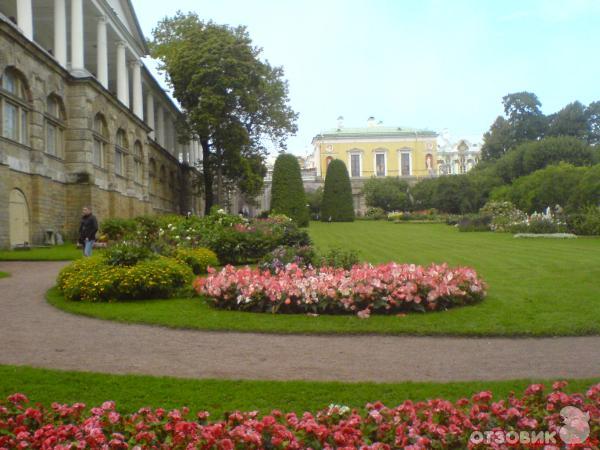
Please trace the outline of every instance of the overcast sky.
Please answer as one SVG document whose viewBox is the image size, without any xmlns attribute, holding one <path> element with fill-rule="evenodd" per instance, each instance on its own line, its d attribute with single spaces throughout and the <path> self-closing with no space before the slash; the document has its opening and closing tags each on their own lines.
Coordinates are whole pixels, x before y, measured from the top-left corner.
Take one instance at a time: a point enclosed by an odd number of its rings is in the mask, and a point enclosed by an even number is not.
<svg viewBox="0 0 600 450">
<path fill-rule="evenodd" d="M 197 12 L 201 18 L 223 24 L 246 25 L 253 42 L 264 49 L 263 55 L 271 64 L 283 66 L 289 83 L 291 103 L 294 110 L 300 113 L 298 135 L 289 139 L 289 150 L 298 154 L 306 153 L 313 136 L 321 130 L 334 127 L 338 116 L 344 116 L 346 126 L 365 126 L 369 115 L 383 121 L 384 125 L 426 128 L 437 131 L 448 128 L 453 138 L 481 136 L 502 111 L 501 98 L 507 93 L 525 90 L 535 92 L 541 101 L 544 113 L 552 113 L 575 99 L 587 104 L 600 98 L 600 0 L 504 0 L 500 1 L 416 0 L 175 0 L 155 2 L 132 0 L 144 32 L 149 37 L 158 20 L 179 10 Z"/>
</svg>

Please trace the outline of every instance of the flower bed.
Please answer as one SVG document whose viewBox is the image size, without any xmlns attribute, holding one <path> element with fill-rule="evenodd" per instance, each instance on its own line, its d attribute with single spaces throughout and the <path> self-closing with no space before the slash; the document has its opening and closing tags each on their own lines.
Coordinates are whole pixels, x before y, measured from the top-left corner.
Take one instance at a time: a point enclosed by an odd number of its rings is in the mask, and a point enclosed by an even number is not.
<svg viewBox="0 0 600 450">
<path fill-rule="evenodd" d="M 486 285 L 472 268 L 450 268 L 446 264 L 438 265 L 433 264 L 427 268 L 410 264 L 389 263 L 377 266 L 356 265 L 349 270 L 328 267 L 300 269 L 296 264 L 289 264 L 283 269 L 275 273 L 246 267 L 237 269 L 229 265 L 218 272 L 210 269 L 207 278 L 198 278 L 193 285 L 198 293 L 206 296 L 213 305 L 220 308 L 260 312 L 348 314 L 353 313 L 364 319 L 372 313 L 394 314 L 409 311 L 423 311 L 443 310 L 454 306 L 474 303 L 484 298 L 486 291 Z"/>
<path fill-rule="evenodd" d="M 235 412 L 222 421 L 210 421 L 208 412 L 199 412 L 192 416 L 187 409 L 167 411 L 160 409 L 143 408 L 132 414 L 121 414 L 116 411 L 114 402 L 106 402 L 87 411 L 84 404 L 65 405 L 54 403 L 50 409 L 29 405 L 26 397 L 20 393 L 10 396 L 7 402 L 0 402 L 0 448 L 103 448 L 117 449 L 138 448 L 265 449 L 331 449 L 336 448 L 385 450 L 394 448 L 419 449 L 442 448 L 446 449 L 531 448 L 531 443 L 516 445 L 490 445 L 484 441 L 487 432 L 504 432 L 507 439 L 517 433 L 540 439 L 535 446 L 543 447 L 544 439 L 548 438 L 546 449 L 557 450 L 563 446 L 563 437 L 574 444 L 577 436 L 585 437 L 586 448 L 597 448 L 600 432 L 600 384 L 593 386 L 584 394 L 567 394 L 563 392 L 566 382 L 555 382 L 552 392 L 545 394 L 543 385 L 531 385 L 521 397 L 513 395 L 494 402 L 492 392 L 485 391 L 455 402 L 438 399 L 421 402 L 406 401 L 395 408 L 389 408 L 378 402 L 366 405 L 365 410 L 354 410 L 337 404 L 315 414 L 305 412 L 300 414 L 275 411 L 260 418 L 256 412 L 247 413 Z M 492 441 L 503 435 L 493 434 Z M 585 448 L 576 444 L 568 448 Z"/>
</svg>

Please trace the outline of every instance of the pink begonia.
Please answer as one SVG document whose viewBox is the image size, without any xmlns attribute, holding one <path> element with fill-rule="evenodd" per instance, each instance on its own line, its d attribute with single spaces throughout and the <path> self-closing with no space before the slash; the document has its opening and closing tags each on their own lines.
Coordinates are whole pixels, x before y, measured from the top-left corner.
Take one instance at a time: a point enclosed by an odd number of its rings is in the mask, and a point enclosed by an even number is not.
<svg viewBox="0 0 600 450">
<path fill-rule="evenodd" d="M 194 284 L 198 293 L 205 296 L 217 307 L 255 311 L 302 313 L 353 313 L 365 318 L 374 313 L 394 314 L 404 311 L 443 310 L 453 306 L 473 303 L 485 298 L 487 286 L 478 276 L 475 270 L 467 267 L 450 268 L 447 264 L 435 264 L 425 267 L 409 264 L 388 263 L 376 266 L 366 264 L 356 265 L 350 270 L 329 267 L 300 269 L 296 264 L 289 264 L 275 274 L 255 268 L 226 266 L 220 272 L 210 269 L 207 277 L 197 279 Z"/>
<path fill-rule="evenodd" d="M 85 413 L 85 406 L 53 404 L 52 409 L 26 407 L 27 399 L 23 394 L 16 394 L 0 404 L 0 448 L 72 449 L 76 448 L 119 449 L 173 448 L 226 449 L 242 448 L 307 449 L 420 449 L 439 448 L 458 449 L 509 448 L 495 443 L 477 445 L 469 441 L 471 433 L 514 430 L 538 434 L 555 433 L 557 442 L 545 448 L 561 448 L 560 429 L 565 425 L 558 411 L 549 411 L 547 406 L 578 408 L 587 422 L 580 430 L 590 431 L 586 442 L 568 448 L 598 448 L 600 436 L 600 384 L 590 387 L 585 394 L 568 394 L 564 392 L 566 382 L 556 382 L 551 393 L 546 394 L 542 385 L 531 385 L 521 397 L 512 394 L 495 402 L 489 390 L 453 402 L 439 398 L 418 402 L 407 400 L 393 408 L 376 401 L 359 410 L 338 404 L 318 412 L 284 413 L 276 410 L 261 418 L 257 412 L 233 412 L 222 421 L 208 422 L 208 412 L 191 413 L 185 408 L 167 412 L 161 409 L 143 408 L 132 414 L 118 414 L 112 401 Z M 530 448 L 527 444 L 510 448 Z"/>
</svg>

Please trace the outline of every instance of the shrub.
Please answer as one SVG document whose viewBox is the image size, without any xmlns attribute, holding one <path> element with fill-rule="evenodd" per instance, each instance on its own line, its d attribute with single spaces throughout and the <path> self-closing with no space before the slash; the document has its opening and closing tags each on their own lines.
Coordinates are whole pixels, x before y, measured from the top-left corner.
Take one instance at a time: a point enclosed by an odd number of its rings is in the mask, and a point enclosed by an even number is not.
<svg viewBox="0 0 600 450">
<path fill-rule="evenodd" d="M 408 192 L 408 184 L 399 178 L 395 177 L 385 177 L 383 178 L 372 178 L 366 181 L 363 187 L 363 191 L 367 206 L 380 208 L 387 212 L 398 210 L 403 210 L 408 208 L 409 204 L 407 192 Z"/>
<path fill-rule="evenodd" d="M 569 201 L 566 207 L 569 211 L 580 211 L 592 206 L 600 206 L 600 164 L 598 164 L 586 170 L 577 184 L 569 199 Z"/>
<path fill-rule="evenodd" d="M 549 207 L 542 213 L 535 212 L 529 216 L 525 215 L 525 220 L 508 224 L 507 230 L 513 233 L 524 233 L 543 234 L 562 233 L 567 230 L 566 223 L 562 212 L 562 208 L 556 206 L 553 212 Z"/>
<path fill-rule="evenodd" d="M 321 221 L 341 222 L 354 220 L 354 215 L 352 191 L 350 180 L 346 166 L 342 160 L 334 159 L 328 165 L 324 186 L 324 191 L 321 212 Z"/>
<path fill-rule="evenodd" d="M 260 260 L 259 265 L 260 270 L 266 270 L 273 273 L 283 269 L 287 264 L 294 264 L 300 268 L 304 268 L 316 265 L 317 259 L 316 253 L 313 247 L 309 245 L 292 247 L 290 246 L 280 246 L 275 249 L 266 255 Z"/>
<path fill-rule="evenodd" d="M 346 250 L 339 248 L 332 248 L 320 257 L 319 262 L 319 266 L 324 267 L 342 268 L 348 270 L 359 263 L 358 253 L 354 250 Z"/>
<path fill-rule="evenodd" d="M 600 206 L 590 206 L 581 213 L 569 215 L 567 219 L 568 229 L 572 232 L 578 235 L 589 235 L 600 236 Z"/>
<path fill-rule="evenodd" d="M 194 274 L 198 275 L 207 273 L 208 267 L 216 267 L 220 264 L 216 254 L 212 250 L 205 248 L 177 248 L 174 253 L 174 258 L 185 264 L 191 268 Z"/>
<path fill-rule="evenodd" d="M 110 218 L 102 221 L 100 227 L 100 232 L 108 238 L 109 240 L 116 241 L 122 240 L 124 238 L 128 235 L 136 230 L 136 221 L 132 219 Z"/>
<path fill-rule="evenodd" d="M 306 192 L 306 196 L 307 200 L 309 206 L 310 216 L 312 220 L 319 220 L 321 215 L 321 209 L 323 197 L 323 188 L 319 186 L 318 188 L 313 191 Z"/>
<path fill-rule="evenodd" d="M 306 197 L 304 190 L 300 167 L 296 156 L 289 154 L 280 154 L 277 158 L 274 166 L 272 180 L 271 211 L 284 214 L 291 218 L 301 227 L 308 226 L 309 222 L 309 215 Z"/>
<path fill-rule="evenodd" d="M 491 216 L 492 220 L 490 226 L 491 230 L 500 232 L 509 231 L 510 226 L 516 223 L 521 223 L 527 220 L 527 215 L 518 209 L 510 202 L 506 201 L 502 202 L 494 201 L 488 201 L 480 210 L 480 214 L 486 216 Z"/>
<path fill-rule="evenodd" d="M 366 211 L 364 217 L 365 219 L 376 220 L 385 220 L 387 217 L 386 213 L 382 208 L 376 207 L 369 207 Z"/>
<path fill-rule="evenodd" d="M 186 292 L 193 276 L 190 268 L 174 259 L 159 256 L 153 259 L 143 260 L 131 266 L 116 266 L 108 264 L 104 258 L 98 257 L 79 259 L 60 271 L 57 282 L 59 288 L 67 300 L 93 302 L 98 302 L 133 299 L 169 298 L 179 293 Z"/>
<path fill-rule="evenodd" d="M 349 269 L 327 267 L 300 269 L 292 263 L 275 274 L 247 267 L 238 269 L 228 265 L 219 272 L 211 271 L 206 278 L 198 278 L 194 283 L 197 293 L 208 297 L 210 303 L 219 308 L 259 312 L 347 314 L 355 314 L 364 319 L 372 313 L 393 314 L 405 311 L 424 311 L 443 310 L 455 306 L 473 303 L 484 298 L 486 286 L 473 269 L 467 268 L 452 269 L 445 265 L 432 265 L 426 268 L 407 264 L 388 263 L 374 267 L 368 264 L 356 265 Z"/>
<path fill-rule="evenodd" d="M 70 405 L 53 402 L 49 408 L 31 404 L 24 394 L 15 394 L 0 402 L 0 448 L 127 448 L 278 449 L 355 449 L 388 450 L 394 448 L 439 449 L 529 448 L 543 444 L 528 444 L 546 435 L 553 436 L 557 443 L 544 448 L 559 448 L 561 430 L 566 426 L 579 426 L 586 433 L 589 416 L 589 437 L 585 444 L 571 444 L 568 448 L 596 448 L 600 435 L 599 419 L 600 384 L 592 385 L 584 392 L 566 393 L 567 382 L 556 381 L 549 390 L 543 384 L 532 384 L 519 394 L 512 393 L 505 398 L 499 398 L 490 391 L 483 391 L 455 401 L 440 398 L 418 401 L 407 400 L 398 405 L 385 405 L 376 400 L 361 408 L 332 404 L 320 411 L 273 412 L 262 417 L 255 412 L 233 412 L 222 419 L 210 419 L 207 411 L 188 413 L 186 408 L 171 410 L 143 408 L 132 414 L 117 413 L 115 402 L 109 401 L 93 408 L 81 403 Z M 531 440 L 516 446 L 497 443 L 522 432 Z M 572 423 L 565 424 L 562 417 L 570 406 L 581 412 Z M 471 439 L 475 430 L 481 438 L 477 445 Z M 496 434 L 494 430 L 503 430 L 506 434 Z"/>
<path fill-rule="evenodd" d="M 491 227 L 492 217 L 488 215 L 471 214 L 464 216 L 459 220 L 457 224 L 459 231 L 464 232 L 471 232 L 490 231 Z"/>
<path fill-rule="evenodd" d="M 128 241 L 126 241 L 121 243 L 113 245 L 106 249 L 104 255 L 107 264 L 114 266 L 131 266 L 136 264 L 140 261 L 156 256 L 149 248 L 139 244 L 139 243 Z"/>
</svg>

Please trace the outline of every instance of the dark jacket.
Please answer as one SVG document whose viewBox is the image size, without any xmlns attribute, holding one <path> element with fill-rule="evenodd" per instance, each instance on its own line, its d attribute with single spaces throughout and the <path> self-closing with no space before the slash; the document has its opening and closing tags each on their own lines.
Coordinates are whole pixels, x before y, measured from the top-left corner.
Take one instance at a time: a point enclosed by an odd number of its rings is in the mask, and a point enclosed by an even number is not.
<svg viewBox="0 0 600 450">
<path fill-rule="evenodd" d="M 79 239 L 80 243 L 84 243 L 86 238 L 90 240 L 95 240 L 95 236 L 98 229 L 98 224 L 97 220 L 93 214 L 92 214 L 82 216 L 79 229 Z"/>
</svg>

